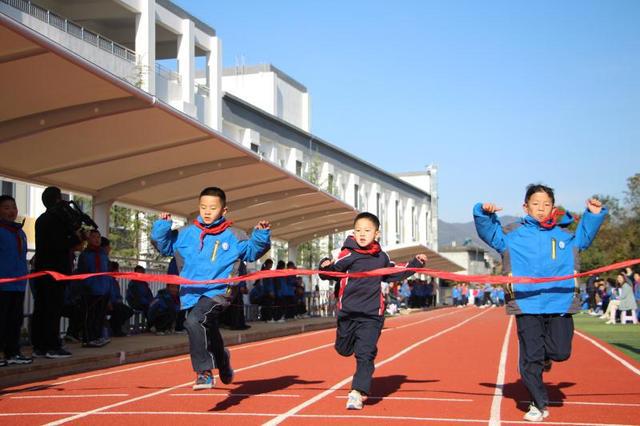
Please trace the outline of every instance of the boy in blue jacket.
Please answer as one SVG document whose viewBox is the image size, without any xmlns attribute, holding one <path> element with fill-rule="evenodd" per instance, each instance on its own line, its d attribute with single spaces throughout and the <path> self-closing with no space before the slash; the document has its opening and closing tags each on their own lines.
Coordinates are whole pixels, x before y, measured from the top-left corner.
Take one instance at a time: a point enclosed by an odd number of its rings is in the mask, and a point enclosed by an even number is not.
<svg viewBox="0 0 640 426">
<path fill-rule="evenodd" d="M 363 408 L 363 397 L 369 394 L 374 368 L 374 361 L 377 354 L 377 342 L 383 329 L 385 306 L 381 286 L 382 281 L 389 282 L 402 281 L 415 273 L 405 271 L 389 275 L 361 278 L 341 278 L 337 304 L 338 316 L 335 349 L 341 355 L 347 357 L 355 354 L 356 368 L 346 405 L 347 409 L 359 410 Z M 320 269 L 326 271 L 349 272 L 361 272 L 395 266 L 378 243 L 380 223 L 378 217 L 366 211 L 357 215 L 354 222 L 354 233 L 347 238 L 338 257 L 334 262 L 325 257 L 320 264 Z M 420 253 L 406 266 L 415 268 L 423 266 L 426 261 L 426 255 Z M 332 279 L 321 275 L 321 279 Z M 400 272 L 404 268 L 398 268 Z"/>
<path fill-rule="evenodd" d="M 83 281 L 82 307 L 84 323 L 83 342 L 83 347 L 103 347 L 111 341 L 107 338 L 103 338 L 102 333 L 112 286 L 112 279 L 108 276 L 99 276 L 89 278 Z M 90 230 L 87 239 L 87 247 L 81 253 L 78 259 L 77 270 L 79 274 L 91 273 L 110 272 L 110 264 L 107 252 L 102 245 L 102 238 L 99 230 Z"/>
<path fill-rule="evenodd" d="M 4 359 L 0 359 L 0 367 L 12 364 L 30 364 L 33 360 L 22 355 L 19 348 L 20 332 L 23 321 L 23 308 L 26 286 L 26 280 L 0 284 L 0 349 L 4 354 Z M 20 277 L 28 274 L 28 269 L 26 256 L 27 250 L 27 240 L 21 224 L 16 222 L 18 211 L 14 197 L 3 194 L 0 198 L 0 278 Z"/>
<path fill-rule="evenodd" d="M 244 232 L 231 227 L 232 222 L 225 219 L 226 210 L 226 195 L 222 189 L 215 187 L 207 187 L 199 195 L 199 216 L 192 224 L 177 230 L 171 230 L 172 223 L 170 215 L 165 213 L 153 225 L 151 238 L 158 250 L 165 256 L 175 256 L 180 276 L 192 280 L 202 281 L 229 277 L 236 274 L 242 261 L 253 262 L 265 254 L 270 248 L 270 225 L 268 221 L 260 221 L 249 239 Z M 229 351 L 225 349 L 218 323 L 218 317 L 227 307 L 234 296 L 237 286 L 224 284 L 204 284 L 200 285 L 181 285 L 180 290 L 180 301 L 182 310 L 192 308 L 185 323 L 189 338 L 192 365 L 197 376 L 193 387 L 195 390 L 211 388 L 216 384 L 212 373 L 213 368 L 217 368 L 222 382 L 228 384 L 232 382 L 234 373 L 230 361 Z"/>
<path fill-rule="evenodd" d="M 597 199 L 589 199 L 586 204 L 587 208 L 578 225 L 575 235 L 564 229 L 574 221 L 570 214 L 554 208 L 555 201 L 553 189 L 543 185 L 532 185 L 527 187 L 523 208 L 526 215 L 516 227 L 508 232 L 503 230 L 496 214 L 501 208 L 492 203 L 476 204 L 473 211 L 476 230 L 482 239 L 502 255 L 504 271 L 515 276 L 545 277 L 571 275 L 577 270 L 578 252 L 584 250 L 590 246 L 606 216 L 607 211 Z M 541 421 L 549 415 L 547 408 L 549 401 L 541 374 L 551 368 L 551 361 L 564 361 L 570 357 L 574 327 L 572 315 L 580 310 L 580 304 L 575 279 L 559 281 L 537 284 L 514 283 L 507 291 L 506 303 L 507 312 L 516 316 L 519 344 L 519 368 L 522 380 L 530 393 L 532 402 L 523 419 L 530 421 Z"/>
</svg>

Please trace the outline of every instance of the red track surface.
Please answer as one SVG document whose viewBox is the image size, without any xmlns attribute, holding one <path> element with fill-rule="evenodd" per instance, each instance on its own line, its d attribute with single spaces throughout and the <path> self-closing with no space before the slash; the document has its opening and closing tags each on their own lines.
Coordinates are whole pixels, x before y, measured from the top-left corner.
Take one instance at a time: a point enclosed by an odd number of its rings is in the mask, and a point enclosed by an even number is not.
<svg viewBox="0 0 640 426">
<path fill-rule="evenodd" d="M 387 320 L 380 343 L 372 394 L 362 411 L 347 411 L 344 406 L 355 364 L 354 358 L 341 358 L 333 349 L 334 329 L 230 347 L 237 378 L 232 385 L 220 385 L 209 391 L 191 391 L 194 376 L 188 358 L 184 356 L 70 376 L 4 390 L 0 397 L 0 423 L 9 425 L 56 424 L 112 425 L 245 424 L 377 424 L 524 424 L 522 417 L 527 393 L 518 381 L 515 325 L 502 309 L 448 308 Z M 609 348 L 610 354 L 581 335 L 575 335 L 573 356 L 568 362 L 554 364 L 552 371 L 544 375 L 553 402 L 547 424 L 578 425 L 640 425 L 640 365 Z"/>
</svg>

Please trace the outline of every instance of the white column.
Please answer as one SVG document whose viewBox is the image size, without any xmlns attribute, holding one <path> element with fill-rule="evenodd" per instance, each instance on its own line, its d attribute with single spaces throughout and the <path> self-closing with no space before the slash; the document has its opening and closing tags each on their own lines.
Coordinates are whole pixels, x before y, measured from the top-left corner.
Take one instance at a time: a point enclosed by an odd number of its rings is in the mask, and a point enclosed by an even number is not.
<svg viewBox="0 0 640 426">
<path fill-rule="evenodd" d="M 136 16 L 136 25 L 135 48 L 139 70 L 140 84 L 140 88 L 152 94 L 155 94 L 155 63 L 156 57 L 155 46 L 156 42 L 155 35 L 155 0 L 139 0 L 140 11 Z"/>
<path fill-rule="evenodd" d="M 289 243 L 288 246 L 288 260 L 292 261 L 297 263 L 298 247 L 298 245 L 293 245 Z"/>
<path fill-rule="evenodd" d="M 220 39 L 217 37 L 211 37 L 208 39 L 207 70 L 207 85 L 209 88 L 209 95 L 208 99 L 209 105 L 209 126 L 216 130 L 221 131 L 222 127 L 222 92 L 221 88 L 222 70 L 222 48 Z"/>
<path fill-rule="evenodd" d="M 110 214 L 110 209 L 113 203 L 113 200 L 110 200 L 96 204 L 94 201 L 93 208 L 93 219 L 96 223 L 102 236 L 108 237 L 109 232 Z"/>
<path fill-rule="evenodd" d="M 182 21 L 182 33 L 179 40 L 178 49 L 178 65 L 181 82 L 182 98 L 182 103 L 194 104 L 194 89 L 195 67 L 194 31 L 195 27 L 193 21 L 186 19 Z"/>
</svg>

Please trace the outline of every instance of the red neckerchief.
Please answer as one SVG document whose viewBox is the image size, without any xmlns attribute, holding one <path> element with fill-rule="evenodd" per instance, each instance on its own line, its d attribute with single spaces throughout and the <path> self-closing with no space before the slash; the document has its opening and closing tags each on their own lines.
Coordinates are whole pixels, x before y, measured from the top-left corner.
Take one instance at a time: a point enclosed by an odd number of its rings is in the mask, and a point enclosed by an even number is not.
<svg viewBox="0 0 640 426">
<path fill-rule="evenodd" d="M 21 227 L 13 226 L 11 224 L 0 222 L 0 227 L 4 228 L 8 230 L 13 233 L 14 233 L 16 240 L 19 255 L 20 254 L 21 254 L 23 250 L 23 241 L 18 231 L 22 228 Z"/>
<path fill-rule="evenodd" d="M 368 246 L 357 249 L 351 249 L 354 251 L 361 254 L 375 255 L 379 253 L 381 250 L 380 244 L 376 241 L 371 242 Z M 349 236 L 349 238 L 356 239 L 352 236 Z"/>
<path fill-rule="evenodd" d="M 550 229 L 557 225 L 559 219 L 560 219 L 564 216 L 566 212 L 562 209 L 554 208 L 548 216 L 540 222 L 540 226 L 546 229 Z"/>
<path fill-rule="evenodd" d="M 104 252 L 101 247 L 89 247 L 89 245 L 86 249 L 87 251 L 95 253 L 94 259 L 95 265 L 95 271 L 98 272 L 108 272 L 106 271 L 102 271 L 101 268 L 102 267 L 101 262 L 101 257 Z"/>
<path fill-rule="evenodd" d="M 201 230 L 200 239 L 200 250 L 202 250 L 204 242 L 205 235 L 217 235 L 221 233 L 233 224 L 233 221 L 224 220 L 219 224 L 215 226 L 208 227 L 202 224 L 198 220 L 194 220 L 193 224 Z"/>
</svg>

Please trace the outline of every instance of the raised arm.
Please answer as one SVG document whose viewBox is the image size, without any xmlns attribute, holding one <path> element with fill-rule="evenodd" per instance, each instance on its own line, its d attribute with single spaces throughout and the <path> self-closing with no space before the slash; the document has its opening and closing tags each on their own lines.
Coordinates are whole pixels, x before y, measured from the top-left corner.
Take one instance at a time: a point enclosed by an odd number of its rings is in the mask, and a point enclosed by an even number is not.
<svg viewBox="0 0 640 426">
<path fill-rule="evenodd" d="M 410 271 L 402 271 L 402 268 L 399 272 L 387 275 L 382 277 L 382 281 L 387 282 L 403 281 L 413 275 L 416 272 Z M 419 268 L 423 267 L 427 260 L 426 255 L 420 254 L 411 260 L 406 266 L 408 268 Z M 394 267 L 396 264 L 390 261 L 389 262 L 388 266 Z"/>
<path fill-rule="evenodd" d="M 260 221 L 253 231 L 251 236 L 248 240 L 240 241 L 242 256 L 242 260 L 249 262 L 253 262 L 263 256 L 271 247 L 271 242 L 270 238 L 271 234 L 270 229 L 270 223 L 266 221 Z"/>
<path fill-rule="evenodd" d="M 479 237 L 493 248 L 500 253 L 503 253 L 506 248 L 505 240 L 501 225 L 496 213 L 502 209 L 491 203 L 477 203 L 473 209 L 474 223 Z"/>
<path fill-rule="evenodd" d="M 163 214 L 160 219 L 155 221 L 152 227 L 151 237 L 152 243 L 163 256 L 174 256 L 174 251 L 173 246 L 177 239 L 178 235 L 178 230 L 171 230 L 172 224 L 171 216 L 167 214 Z"/>
<path fill-rule="evenodd" d="M 580 251 L 587 249 L 593 241 L 600 227 L 604 221 L 608 212 L 608 211 L 598 199 L 591 199 L 587 201 L 587 207 L 577 226 L 575 234 L 576 241 L 576 245 Z"/>
</svg>

